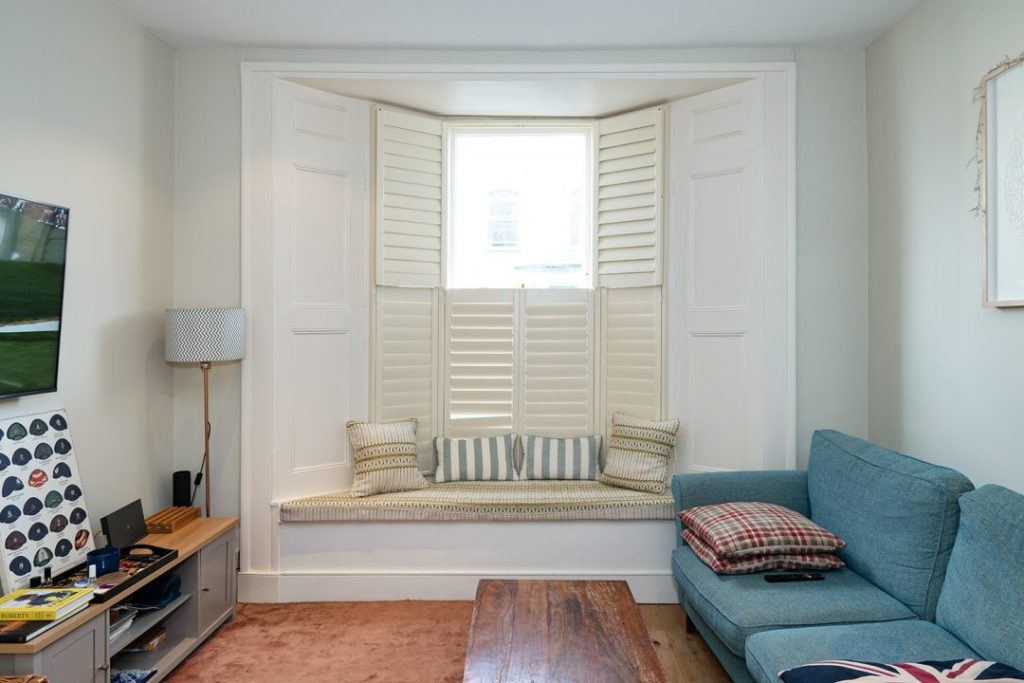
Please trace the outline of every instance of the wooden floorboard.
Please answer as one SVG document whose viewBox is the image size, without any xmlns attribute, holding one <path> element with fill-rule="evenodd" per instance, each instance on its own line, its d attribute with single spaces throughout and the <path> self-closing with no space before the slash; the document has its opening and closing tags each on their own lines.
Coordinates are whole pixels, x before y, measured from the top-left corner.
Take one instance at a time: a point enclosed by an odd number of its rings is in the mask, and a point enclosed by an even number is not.
<svg viewBox="0 0 1024 683">
<path fill-rule="evenodd" d="M 730 679 L 699 634 L 688 634 L 685 629 L 684 612 L 679 604 L 640 604 L 639 609 L 648 630 L 653 645 L 666 672 L 668 679 L 674 683 L 730 683 Z"/>
</svg>

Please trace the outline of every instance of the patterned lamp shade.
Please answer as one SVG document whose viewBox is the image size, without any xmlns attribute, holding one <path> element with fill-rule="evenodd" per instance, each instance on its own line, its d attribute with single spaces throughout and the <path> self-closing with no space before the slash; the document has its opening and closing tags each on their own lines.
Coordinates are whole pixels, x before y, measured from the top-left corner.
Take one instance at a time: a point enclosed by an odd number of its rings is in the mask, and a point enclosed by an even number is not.
<svg viewBox="0 0 1024 683">
<path fill-rule="evenodd" d="M 246 338 L 246 323 L 245 310 L 238 308 L 181 308 L 166 310 L 166 330 L 165 357 L 167 362 L 182 363 L 195 363 L 239 360 L 244 357 Z"/>
</svg>

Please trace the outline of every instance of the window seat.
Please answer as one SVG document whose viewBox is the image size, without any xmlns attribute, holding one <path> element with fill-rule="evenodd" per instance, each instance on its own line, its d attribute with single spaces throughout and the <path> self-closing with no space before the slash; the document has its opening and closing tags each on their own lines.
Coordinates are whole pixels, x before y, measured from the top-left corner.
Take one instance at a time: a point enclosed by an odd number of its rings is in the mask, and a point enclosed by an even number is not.
<svg viewBox="0 0 1024 683">
<path fill-rule="evenodd" d="M 285 522 L 445 521 L 611 520 L 671 520 L 675 517 L 672 493 L 654 494 L 609 486 L 596 481 L 557 481 L 523 480 L 519 481 L 488 481 L 433 483 L 421 490 L 379 494 L 357 498 L 349 497 L 346 492 L 313 496 L 280 503 L 280 521 Z"/>
</svg>

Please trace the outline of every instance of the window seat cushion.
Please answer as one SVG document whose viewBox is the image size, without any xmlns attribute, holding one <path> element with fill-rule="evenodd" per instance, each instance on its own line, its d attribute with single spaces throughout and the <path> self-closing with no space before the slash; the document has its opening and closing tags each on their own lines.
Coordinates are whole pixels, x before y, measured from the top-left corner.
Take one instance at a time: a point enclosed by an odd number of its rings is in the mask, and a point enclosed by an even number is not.
<svg viewBox="0 0 1024 683">
<path fill-rule="evenodd" d="M 571 481 L 523 480 L 519 481 L 463 481 L 431 484 L 424 489 L 380 494 L 358 498 L 349 496 L 347 492 L 320 495 L 284 502 L 280 506 L 281 522 L 421 521 L 602 520 L 673 520 L 674 514 L 672 494 L 656 494 L 624 489 L 588 480 Z"/>
</svg>

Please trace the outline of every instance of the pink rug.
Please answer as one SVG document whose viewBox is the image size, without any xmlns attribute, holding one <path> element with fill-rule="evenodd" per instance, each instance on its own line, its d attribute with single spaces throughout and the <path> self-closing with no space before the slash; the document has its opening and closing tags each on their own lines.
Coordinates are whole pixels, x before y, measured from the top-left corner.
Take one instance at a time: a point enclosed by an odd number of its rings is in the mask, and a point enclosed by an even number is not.
<svg viewBox="0 0 1024 683">
<path fill-rule="evenodd" d="M 287 682 L 376 683 L 457 683 L 462 680 L 464 658 L 473 606 L 472 602 L 397 602 L 256 604 L 239 604 L 236 616 L 165 679 L 171 683 Z"/>
</svg>

